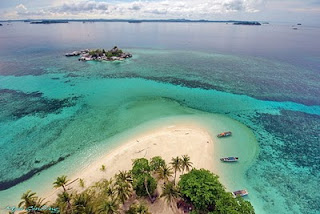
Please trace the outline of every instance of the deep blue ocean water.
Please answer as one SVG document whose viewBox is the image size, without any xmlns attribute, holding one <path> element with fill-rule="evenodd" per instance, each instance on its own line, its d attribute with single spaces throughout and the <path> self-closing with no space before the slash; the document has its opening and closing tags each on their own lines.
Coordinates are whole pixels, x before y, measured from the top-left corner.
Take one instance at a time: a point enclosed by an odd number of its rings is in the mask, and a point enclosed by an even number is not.
<svg viewBox="0 0 320 214">
<path fill-rule="evenodd" d="M 23 185 L 22 181 L 67 159 L 71 156 L 117 134 L 148 121 L 162 117 L 189 114 L 182 107 L 195 109 L 207 113 L 223 114 L 240 122 L 252 129 L 259 144 L 259 154 L 245 174 L 246 178 L 255 198 L 259 203 L 259 213 L 320 213 L 320 193 L 316 190 L 320 180 L 320 54 L 319 27 L 303 25 L 297 30 L 292 30 L 291 24 L 274 24 L 258 26 L 236 26 L 229 24 L 207 23 L 76 23 L 49 25 L 31 25 L 27 23 L 13 23 L 0 28 L 0 163 L 0 206 L 1 204 L 1 191 L 10 191 L 10 186 Z M 86 48 L 110 48 L 115 45 L 134 54 L 133 58 L 123 62 L 78 62 L 77 58 L 65 58 L 63 53 Z"/>
</svg>

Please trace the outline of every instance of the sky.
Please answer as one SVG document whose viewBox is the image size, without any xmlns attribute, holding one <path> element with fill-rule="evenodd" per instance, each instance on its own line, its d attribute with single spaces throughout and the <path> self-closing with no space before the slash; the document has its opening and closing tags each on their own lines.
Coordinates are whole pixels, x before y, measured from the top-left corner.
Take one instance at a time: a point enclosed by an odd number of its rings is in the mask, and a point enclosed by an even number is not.
<svg viewBox="0 0 320 214">
<path fill-rule="evenodd" d="M 317 23 L 320 18 L 320 0 L 117 0 L 119 1 L 111 0 L 0 0 L 0 19 L 4 20 L 11 19 L 60 19 L 64 18 L 73 19 L 152 19 L 176 19 L 180 18 L 191 19 L 226 20 L 243 20 L 272 21 Z"/>
</svg>

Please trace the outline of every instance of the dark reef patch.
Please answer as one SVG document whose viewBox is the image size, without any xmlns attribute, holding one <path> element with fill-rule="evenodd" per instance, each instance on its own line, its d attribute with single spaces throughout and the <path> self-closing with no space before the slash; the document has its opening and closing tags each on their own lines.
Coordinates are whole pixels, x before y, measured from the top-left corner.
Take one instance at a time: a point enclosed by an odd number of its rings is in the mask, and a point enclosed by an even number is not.
<svg viewBox="0 0 320 214">
<path fill-rule="evenodd" d="M 215 90 L 230 93 L 249 96 L 257 99 L 266 101 L 287 102 L 294 102 L 303 104 L 309 106 L 316 105 L 320 105 L 319 99 L 314 101 L 313 96 L 293 96 L 288 93 L 281 92 L 280 94 L 272 93 L 270 92 L 271 88 L 279 88 L 284 87 L 279 84 L 273 83 L 274 85 L 267 89 L 262 83 L 259 88 L 249 88 L 253 86 L 251 86 L 249 80 L 244 86 L 243 81 L 233 80 L 233 83 L 237 83 L 238 85 L 240 81 L 243 85 L 239 85 L 236 90 L 228 86 L 227 81 L 232 82 L 226 78 L 225 82 L 214 80 L 209 81 L 209 79 L 204 80 L 202 79 L 197 80 L 197 79 L 186 78 L 177 76 L 178 77 L 168 76 L 147 76 L 134 72 L 118 72 L 120 73 L 107 74 L 103 73 L 99 74 L 100 77 L 107 78 L 140 78 L 154 81 L 162 83 L 167 83 L 181 86 L 191 88 L 200 88 L 206 90 Z M 309 93 L 316 94 L 318 93 L 317 89 L 309 89 Z M 301 87 L 296 86 L 296 91 L 301 91 L 306 90 Z"/>
<path fill-rule="evenodd" d="M 73 120 L 72 116 L 65 119 L 55 119 L 48 123 L 46 122 L 46 118 L 40 119 L 38 123 L 31 124 L 15 133 L 15 132 L 10 133 L 6 140 L 6 143 L 0 146 L 0 163 L 4 163 L 0 165 L 0 184 L 1 188 L 8 188 L 30 178 L 35 174 L 52 166 L 63 160 L 73 154 L 75 149 L 69 149 L 69 146 L 61 143 L 61 139 L 64 131 Z M 12 173 L 6 173 L 10 169 L 15 169 L 10 171 Z M 11 121 L 6 122 L 11 124 Z"/>
<path fill-rule="evenodd" d="M 300 112 L 295 112 L 286 110 L 282 110 L 280 115 L 259 114 L 257 119 L 258 119 L 266 131 L 267 131 L 277 138 L 284 142 L 283 146 L 275 144 L 273 145 L 277 151 L 282 151 L 282 158 L 286 159 L 299 167 L 311 167 L 311 169 L 319 172 L 320 168 L 320 115 L 312 115 Z"/>
<path fill-rule="evenodd" d="M 192 88 L 199 88 L 207 90 L 211 89 L 212 90 L 217 90 L 221 91 L 222 89 L 221 87 L 206 83 L 196 80 L 187 80 L 179 78 L 171 77 L 164 77 L 166 78 L 158 77 L 149 77 L 151 78 L 146 78 L 148 79 L 159 82 L 166 82 L 175 85 Z"/>
<path fill-rule="evenodd" d="M 36 115 L 40 117 L 44 117 L 50 113 L 58 113 L 65 107 L 69 107 L 75 105 L 75 101 L 76 97 L 69 98 L 63 99 L 48 99 L 44 97 L 42 93 L 38 92 L 26 93 L 19 91 L 12 90 L 6 89 L 2 89 L 0 92 L 0 103 L 1 107 L 0 114 L 0 119 L 3 120 L 14 119 L 18 119 L 28 115 Z"/>
<path fill-rule="evenodd" d="M 10 180 L 0 181 L 0 191 L 8 189 L 22 182 L 27 180 L 43 170 L 47 169 L 56 164 L 64 160 L 71 155 L 66 155 L 66 156 L 58 158 L 56 161 L 52 161 L 40 167 L 36 168 L 33 169 L 17 178 Z"/>
<path fill-rule="evenodd" d="M 229 115 L 247 125 L 254 131 L 259 143 L 260 151 L 256 163 L 247 171 L 246 175 L 252 186 L 259 193 L 261 198 L 265 198 L 265 201 L 269 201 L 268 189 L 273 189 L 277 190 L 277 195 L 281 196 L 286 199 L 286 208 L 289 213 L 298 213 L 298 204 L 301 214 L 305 209 L 311 214 L 317 214 L 320 209 L 320 193 L 316 188 L 320 179 L 320 116 L 299 112 L 287 110 L 281 110 L 279 115 L 263 113 L 257 113 L 250 115 L 243 115 L 239 117 L 235 115 Z M 269 203 L 265 209 L 270 210 L 274 209 Z M 256 177 L 261 178 L 258 182 Z"/>
<path fill-rule="evenodd" d="M 202 81 L 194 80 L 186 80 L 181 78 L 171 77 L 143 77 L 134 73 L 119 73 L 121 74 L 117 74 L 103 75 L 104 78 L 140 78 L 144 79 L 162 83 L 169 83 L 175 85 L 177 85 L 190 88 L 199 88 L 207 90 L 222 90 L 222 88 L 211 84 L 200 82 Z"/>
<path fill-rule="evenodd" d="M 4 61 L 0 62 L 0 75 L 5 76 L 12 76 L 12 75 L 17 77 L 20 76 L 30 75 L 34 76 L 38 76 L 42 75 L 47 72 L 45 71 L 39 66 L 37 67 L 33 64 L 29 62 L 23 61 L 19 61 L 19 63 L 12 61 Z"/>
</svg>

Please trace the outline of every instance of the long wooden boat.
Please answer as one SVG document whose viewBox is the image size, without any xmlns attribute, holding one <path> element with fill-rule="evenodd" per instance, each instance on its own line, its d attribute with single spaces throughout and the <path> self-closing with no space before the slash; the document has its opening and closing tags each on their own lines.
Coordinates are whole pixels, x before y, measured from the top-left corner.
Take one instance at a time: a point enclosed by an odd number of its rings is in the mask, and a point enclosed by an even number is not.
<svg viewBox="0 0 320 214">
<path fill-rule="evenodd" d="M 232 135 L 232 132 L 230 131 L 226 131 L 228 132 L 223 132 L 217 135 L 218 138 L 227 137 Z"/>
<path fill-rule="evenodd" d="M 249 194 L 247 190 L 243 189 L 245 190 L 239 190 L 232 192 L 233 196 L 235 197 L 239 196 L 243 197 L 248 195 Z"/>
<path fill-rule="evenodd" d="M 237 162 L 239 158 L 237 157 L 223 157 L 225 158 L 220 158 L 221 161 L 226 162 Z"/>
</svg>

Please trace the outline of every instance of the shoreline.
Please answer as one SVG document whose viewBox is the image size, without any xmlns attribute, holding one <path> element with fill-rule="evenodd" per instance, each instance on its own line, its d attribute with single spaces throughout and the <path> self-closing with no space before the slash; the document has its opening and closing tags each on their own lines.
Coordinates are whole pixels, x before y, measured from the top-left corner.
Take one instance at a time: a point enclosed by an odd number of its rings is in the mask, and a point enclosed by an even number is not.
<svg viewBox="0 0 320 214">
<path fill-rule="evenodd" d="M 21 195 L 29 189 L 37 193 L 38 196 L 46 199 L 46 201 L 54 202 L 56 196 L 61 190 L 53 188 L 52 184 L 57 177 L 63 175 L 67 175 L 69 182 L 75 181 L 68 187 L 77 190 L 81 190 L 79 180 L 73 181 L 79 177 L 85 180 L 85 188 L 102 178 L 109 178 L 121 170 L 126 170 L 131 168 L 131 159 L 145 157 L 150 158 L 154 156 L 161 156 L 169 163 L 172 157 L 188 154 L 196 168 L 205 168 L 218 175 L 220 181 L 225 187 L 227 191 L 232 191 L 246 188 L 252 192 L 246 181 L 245 172 L 254 160 L 258 151 L 258 146 L 255 138 L 251 130 L 241 123 L 223 115 L 215 114 L 198 114 L 194 115 L 182 115 L 160 118 L 143 123 L 138 126 L 118 134 L 101 142 L 95 146 L 82 151 L 49 169 L 42 172 L 31 179 L 5 191 L 0 191 L 0 197 L 4 204 L 10 206 L 19 203 Z M 239 156 L 241 160 L 236 164 L 225 164 L 220 161 L 221 156 L 235 155 Z M 225 139 L 216 138 L 216 134 L 228 130 L 233 131 L 233 136 Z M 171 131 L 174 141 L 166 140 L 160 136 Z M 137 156 L 120 155 L 132 150 L 134 148 Z M 191 147 L 196 149 L 188 149 L 183 146 L 188 141 L 194 141 Z M 150 148 L 146 152 L 147 142 L 151 142 L 151 146 L 158 149 L 153 149 L 153 153 L 149 152 Z M 154 141 L 164 142 L 162 150 L 159 144 L 153 145 Z M 176 145 L 169 149 L 172 153 L 163 155 L 163 152 L 168 151 L 168 146 Z M 106 171 L 102 172 L 100 169 L 103 163 L 106 167 Z M 206 146 L 207 155 L 205 155 L 201 152 L 204 151 L 202 146 Z M 234 183 L 233 176 L 237 176 L 236 183 Z M 167 212 L 158 207 L 154 210 L 162 210 L 162 212 Z M 205 160 L 204 156 L 208 157 L 205 162 L 200 160 Z M 120 165 L 117 158 L 121 161 Z M 123 161 L 120 157 L 124 157 Z"/>
<path fill-rule="evenodd" d="M 215 142 L 209 132 L 198 124 L 188 123 L 181 123 L 159 128 L 140 134 L 125 142 L 124 142 L 119 146 L 107 152 L 100 158 L 91 163 L 79 172 L 68 177 L 69 181 L 67 187 L 69 190 L 81 192 L 87 187 L 102 179 L 108 179 L 112 177 L 121 170 L 129 170 L 132 166 L 132 160 L 138 158 L 145 158 L 149 159 L 155 156 L 160 156 L 165 160 L 167 164 L 170 162 L 172 157 L 181 156 L 187 154 L 189 155 L 195 168 L 204 168 L 213 171 L 217 170 L 214 166 L 213 155 Z M 61 189 L 49 191 L 45 196 L 46 200 L 52 202 L 55 200 L 57 193 L 61 192 Z M 85 188 L 81 188 L 79 184 L 79 179 L 83 179 L 85 184 Z M 106 166 L 105 172 L 100 170 L 102 165 Z M 177 173 L 177 178 L 180 176 Z"/>
</svg>

